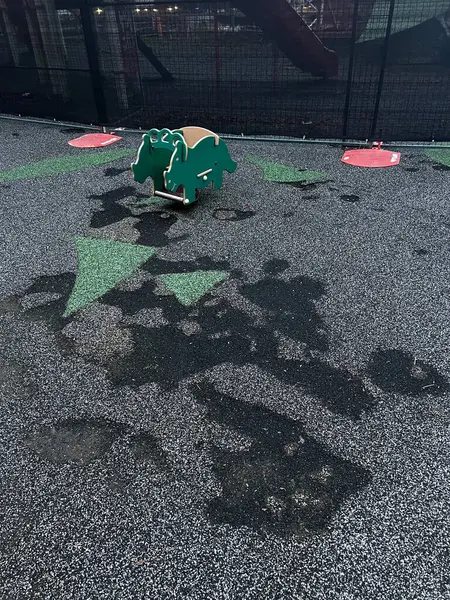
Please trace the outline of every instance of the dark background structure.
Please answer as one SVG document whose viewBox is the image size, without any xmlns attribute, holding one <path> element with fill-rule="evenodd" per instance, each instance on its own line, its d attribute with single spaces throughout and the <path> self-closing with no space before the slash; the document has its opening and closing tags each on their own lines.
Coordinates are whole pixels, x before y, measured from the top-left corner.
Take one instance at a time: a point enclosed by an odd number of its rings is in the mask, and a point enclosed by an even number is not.
<svg viewBox="0 0 450 600">
<path fill-rule="evenodd" d="M 0 112 L 126 127 L 176 127 L 195 122 L 222 133 L 295 136 L 310 138 L 338 138 L 442 141 L 450 138 L 450 0 L 319 0 L 274 0 L 222 2 L 194 2 L 190 0 L 139 2 L 112 0 L 0 0 Z"/>
</svg>

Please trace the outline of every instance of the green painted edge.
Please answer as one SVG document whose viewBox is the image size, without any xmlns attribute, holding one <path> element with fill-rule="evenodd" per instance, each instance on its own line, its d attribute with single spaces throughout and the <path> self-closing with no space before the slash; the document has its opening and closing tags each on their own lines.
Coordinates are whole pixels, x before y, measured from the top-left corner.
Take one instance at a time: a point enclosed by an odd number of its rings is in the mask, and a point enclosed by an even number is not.
<svg viewBox="0 0 450 600">
<path fill-rule="evenodd" d="M 20 166 L 7 171 L 0 172 L 0 181 L 12 181 L 53 176 L 68 173 L 80 171 L 111 162 L 126 157 L 134 155 L 135 151 L 130 149 L 113 149 L 109 150 L 100 150 L 93 152 L 74 154 L 70 154 L 60 157 L 54 157 L 45 159 L 41 161 Z"/>
<path fill-rule="evenodd" d="M 425 150 L 425 154 L 429 159 L 442 165 L 450 168 L 450 147 L 448 146 L 437 149 L 429 149 Z"/>
<path fill-rule="evenodd" d="M 309 170 L 300 171 L 298 168 L 289 166 L 274 162 L 267 161 L 261 158 L 250 155 L 246 155 L 245 158 L 250 163 L 260 167 L 263 171 L 263 176 L 264 180 L 280 183 L 311 183 L 323 180 L 327 177 L 326 173 L 317 171 Z"/>
</svg>

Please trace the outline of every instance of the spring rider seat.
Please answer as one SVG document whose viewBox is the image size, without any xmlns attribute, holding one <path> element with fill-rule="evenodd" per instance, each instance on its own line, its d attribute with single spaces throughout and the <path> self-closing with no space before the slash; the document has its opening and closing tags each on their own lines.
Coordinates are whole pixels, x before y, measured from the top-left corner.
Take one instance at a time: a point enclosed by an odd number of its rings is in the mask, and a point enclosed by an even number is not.
<svg viewBox="0 0 450 600">
<path fill-rule="evenodd" d="M 152 129 L 147 133 L 143 135 L 142 143 L 139 149 L 136 161 L 131 166 L 135 181 L 142 183 L 150 176 L 154 181 L 154 195 L 188 205 L 196 201 L 196 190 L 207 188 L 212 182 L 214 190 L 222 187 L 223 170 L 233 173 L 238 165 L 231 159 L 225 143 L 218 135 L 206 129 L 198 127 L 185 127 L 176 130 L 162 129 Z"/>
</svg>

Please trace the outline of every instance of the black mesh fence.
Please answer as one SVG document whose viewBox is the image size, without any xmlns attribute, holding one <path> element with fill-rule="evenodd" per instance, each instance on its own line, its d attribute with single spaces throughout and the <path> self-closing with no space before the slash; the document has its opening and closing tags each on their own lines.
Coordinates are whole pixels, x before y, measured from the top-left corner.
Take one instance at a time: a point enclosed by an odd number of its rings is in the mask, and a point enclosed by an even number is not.
<svg viewBox="0 0 450 600">
<path fill-rule="evenodd" d="M 195 2 L 188 0 L 143 2 L 87 0 L 0 0 L 0 111 L 126 127 L 177 127 L 187 124 L 198 124 L 222 133 L 276 135 L 326 138 L 450 140 L 450 0 L 236 0 L 232 2 Z"/>
</svg>

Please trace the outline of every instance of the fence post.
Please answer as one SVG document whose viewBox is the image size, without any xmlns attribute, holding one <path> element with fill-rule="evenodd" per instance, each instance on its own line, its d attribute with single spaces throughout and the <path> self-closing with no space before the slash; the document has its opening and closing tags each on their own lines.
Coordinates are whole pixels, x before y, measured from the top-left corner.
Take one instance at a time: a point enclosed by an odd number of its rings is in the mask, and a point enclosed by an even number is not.
<svg viewBox="0 0 450 600">
<path fill-rule="evenodd" d="M 80 4 L 79 8 L 85 41 L 88 61 L 90 72 L 94 97 L 99 123 L 105 125 L 108 121 L 107 116 L 106 101 L 104 92 L 103 81 L 100 70 L 99 53 L 95 30 L 93 22 L 92 7 L 88 2 L 87 4 Z"/>
<path fill-rule="evenodd" d="M 390 0 L 390 4 L 386 29 L 383 52 L 380 68 L 380 73 L 378 82 L 376 100 L 374 108 L 371 130 L 369 138 L 373 141 L 375 134 L 379 114 L 379 110 L 384 80 L 385 69 L 387 61 L 390 37 L 392 28 L 393 17 L 395 5 L 395 0 Z"/>
<path fill-rule="evenodd" d="M 346 91 L 346 95 L 344 109 L 344 117 L 342 138 L 344 142 L 347 137 L 349 116 L 349 112 L 353 78 L 354 59 L 355 55 L 357 31 L 359 4 L 359 0 L 354 0 L 354 7 L 352 25 L 351 48 L 349 59 L 348 73 Z"/>
</svg>

